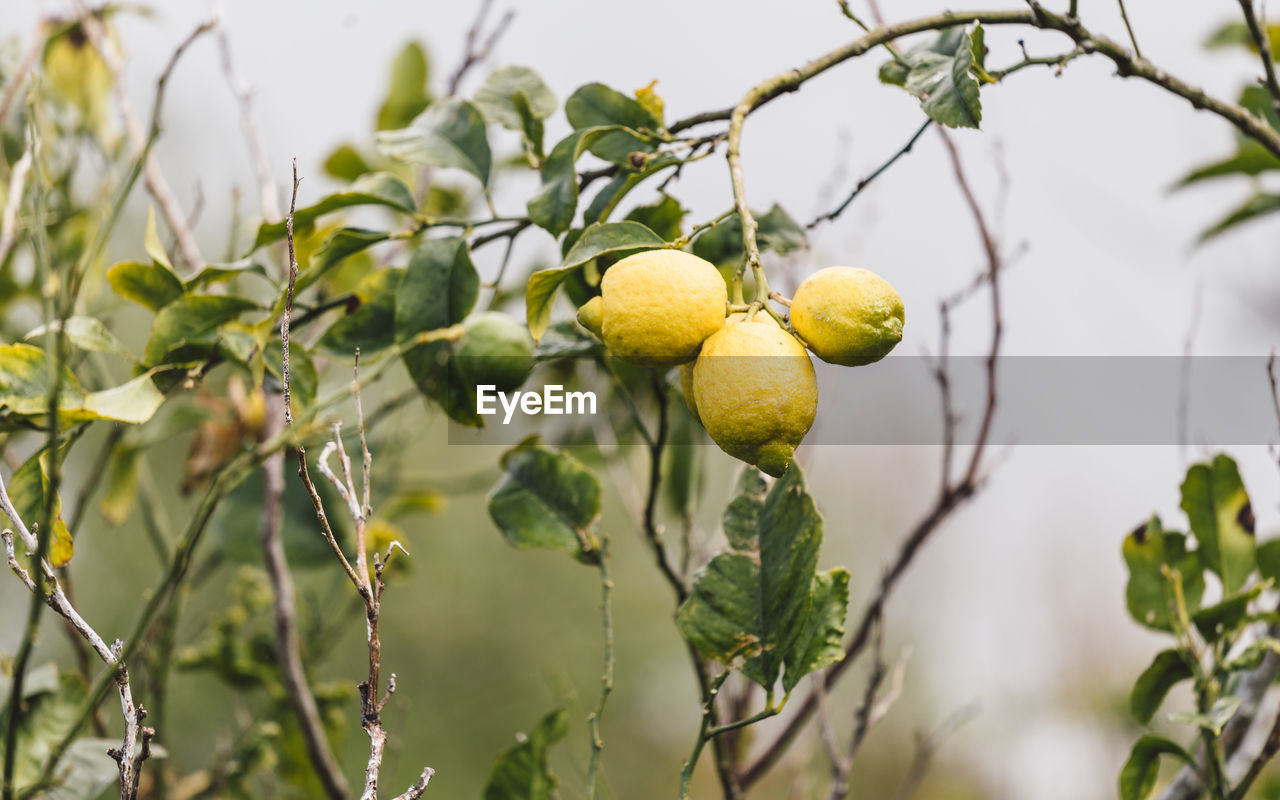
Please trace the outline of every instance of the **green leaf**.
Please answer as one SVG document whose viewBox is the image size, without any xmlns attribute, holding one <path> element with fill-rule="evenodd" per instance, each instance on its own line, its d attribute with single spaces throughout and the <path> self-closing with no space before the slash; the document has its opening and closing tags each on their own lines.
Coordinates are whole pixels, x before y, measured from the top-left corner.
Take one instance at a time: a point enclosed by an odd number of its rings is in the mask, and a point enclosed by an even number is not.
<svg viewBox="0 0 1280 800">
<path fill-rule="evenodd" d="M 671 241 L 682 237 L 682 222 L 688 212 L 674 197 L 663 193 L 660 200 L 654 203 L 638 206 L 629 212 L 626 219 L 638 222 L 646 226 L 666 241 Z"/>
<path fill-rule="evenodd" d="M 391 235 L 387 232 L 350 227 L 338 229 L 328 237 L 313 256 L 309 264 L 298 276 L 295 287 L 295 292 L 300 292 L 311 286 L 345 258 L 389 239 Z"/>
<path fill-rule="evenodd" d="M 257 304 L 243 298 L 224 295 L 215 296 L 203 295 L 185 296 L 165 306 L 156 316 L 145 351 L 146 363 L 154 365 L 162 363 L 169 352 L 182 345 L 204 339 L 221 325 L 233 321 L 244 312 L 258 308 Z"/>
<path fill-rule="evenodd" d="M 719 554 L 697 574 L 690 597 L 680 606 L 676 621 L 686 639 L 704 656 L 741 669 L 749 679 L 769 689 L 774 685 L 785 663 L 798 664 L 795 648 L 808 627 L 816 565 L 822 537 L 822 522 L 810 495 L 805 490 L 800 470 L 794 467 L 779 478 L 767 496 L 758 521 L 759 555 L 736 552 Z M 787 681 L 793 685 L 801 675 L 788 675 Z"/>
<path fill-rule="evenodd" d="M 836 568 L 814 576 L 810 590 L 811 606 L 801 633 L 793 649 L 785 660 L 784 691 L 790 693 L 804 676 L 842 660 L 845 654 L 843 646 L 844 626 L 849 600 L 849 572 L 842 568 Z"/>
<path fill-rule="evenodd" d="M 1126 593 L 1127 608 L 1133 619 L 1144 626 L 1161 631 L 1173 631 L 1171 612 L 1174 601 L 1173 588 L 1161 569 L 1166 566 L 1181 574 L 1184 597 L 1189 613 L 1193 614 L 1198 610 L 1205 587 L 1200 551 L 1186 551 L 1186 538 L 1183 534 L 1164 531 L 1159 518 L 1154 515 L 1148 522 L 1140 526 L 1127 536 L 1123 544 L 1123 556 L 1129 571 Z"/>
<path fill-rule="evenodd" d="M 965 30 L 963 25 L 956 25 L 941 30 L 936 34 L 917 45 L 902 52 L 900 58 L 885 63 L 880 67 L 879 76 L 881 82 L 904 88 L 912 67 L 935 55 L 953 56 L 960 50 Z"/>
<path fill-rule="evenodd" d="M 540 168 L 545 159 L 544 152 L 544 136 L 545 132 L 542 119 L 536 116 L 529 99 L 523 91 L 518 91 L 512 97 L 513 105 L 521 122 L 522 142 L 530 164 L 536 168 Z"/>
<path fill-rule="evenodd" d="M 1181 487 L 1182 497 L 1181 506 L 1189 518 L 1192 532 L 1200 546 L 1206 566 L 1221 577 L 1226 595 L 1235 593 L 1243 586 L 1256 565 L 1254 527 L 1250 503 L 1235 462 L 1227 456 L 1220 454 L 1210 463 L 1192 465 Z"/>
<path fill-rule="evenodd" d="M 472 174 L 483 184 L 488 184 L 492 158 L 487 138 L 484 118 L 474 104 L 454 97 L 430 106 L 406 128 L 378 133 L 376 139 L 379 150 L 388 157 L 400 161 L 443 168 L 458 168 Z"/>
<path fill-rule="evenodd" d="M 1216 737 L 1221 735 L 1223 729 L 1235 713 L 1242 701 L 1239 696 L 1225 696 L 1217 699 L 1208 711 L 1203 713 L 1185 712 L 1170 714 L 1170 721 L 1180 724 L 1192 725 L 1210 733 Z"/>
<path fill-rule="evenodd" d="M 1123 767 L 1119 779 L 1119 791 L 1121 800 L 1145 800 L 1150 794 L 1157 779 L 1160 755 L 1171 755 L 1194 769 L 1196 764 L 1190 754 L 1182 747 L 1169 739 L 1154 735 L 1146 735 L 1139 739 L 1132 748 L 1130 756 Z"/>
<path fill-rule="evenodd" d="M 26 416 L 39 416 L 47 413 L 51 389 L 44 351 L 37 347 L 27 344 L 0 345 L 0 410 L 6 409 L 15 414 Z M 64 367 L 59 389 L 59 408 L 77 408 L 83 402 L 84 392 L 72 373 Z"/>
<path fill-rule="evenodd" d="M 1259 572 L 1263 578 L 1273 581 L 1273 583 L 1280 584 L 1280 538 L 1269 540 L 1258 545 L 1256 555 Z"/>
<path fill-rule="evenodd" d="M 173 269 L 164 246 L 159 236 L 156 223 L 154 207 L 149 205 L 144 244 L 144 248 L 156 266 L 172 271 Z"/>
<path fill-rule="evenodd" d="M 479 294 L 479 277 L 470 256 L 470 250 L 464 238 L 452 237 L 426 240 L 414 251 L 397 292 L 395 315 L 397 340 L 403 343 L 422 331 L 438 329 L 462 322 L 473 308 Z"/>
<path fill-rule="evenodd" d="M 757 239 L 760 249 L 782 255 L 808 247 L 808 240 L 803 228 L 780 206 L 776 204 L 763 214 L 753 212 L 758 224 Z M 735 215 L 694 239 L 692 252 L 718 266 L 736 265 L 743 259 L 741 220 Z"/>
<path fill-rule="evenodd" d="M 576 162 L 591 144 L 617 128 L 611 127 L 601 127 L 575 131 L 555 145 L 541 168 L 542 187 L 526 204 L 532 222 L 557 237 L 568 230 L 576 213 L 579 191 Z"/>
<path fill-rule="evenodd" d="M 36 452 L 11 474 L 7 486 L 7 491 L 17 513 L 28 529 L 34 533 L 43 518 L 46 494 L 50 489 L 48 472 L 50 468 L 46 448 Z M 63 505 L 59 494 L 53 498 L 52 509 L 53 518 L 51 539 L 48 546 L 48 560 L 54 567 L 61 567 L 70 562 L 74 554 L 74 545 L 71 535 L 62 515 Z M 17 520 L 9 520 L 11 526 L 17 527 Z M 6 518 L 1 511 L 0 518 Z"/>
<path fill-rule="evenodd" d="M 563 709 L 557 709 L 542 718 L 531 733 L 519 739 L 519 743 L 501 753 L 497 758 L 484 791 L 484 800 L 555 800 L 557 780 L 550 770 L 548 755 L 550 747 L 564 738 L 568 731 L 568 713 Z"/>
<path fill-rule="evenodd" d="M 1219 641 L 1225 634 L 1237 632 L 1248 620 L 1249 604 L 1267 587 L 1263 584 L 1255 584 L 1245 591 L 1231 595 L 1210 606 L 1200 609 L 1191 615 L 1192 622 L 1206 640 L 1211 643 Z"/>
<path fill-rule="evenodd" d="M 768 491 L 768 484 L 764 474 L 754 467 L 748 466 L 743 469 L 737 483 L 737 493 L 726 508 L 722 518 L 722 526 L 732 549 L 742 551 L 753 551 L 758 550 L 759 520 Z"/>
<path fill-rule="evenodd" d="M 899 59 L 884 64 L 880 70 L 880 81 L 902 87 L 921 100 L 922 107 L 929 117 L 946 126 L 978 128 L 981 118 L 979 77 L 987 75 L 975 53 L 981 46 L 981 27 L 974 29 L 978 42 L 961 25 L 942 30 L 932 40 L 904 52 Z"/>
<path fill-rule="evenodd" d="M 426 239 L 414 253 L 399 285 L 395 300 L 395 328 L 397 341 L 403 345 L 421 332 L 441 329 L 462 322 L 474 307 L 479 291 L 479 277 L 470 256 L 470 250 L 464 238 Z M 450 357 L 451 347 L 446 340 L 411 347 L 403 353 L 404 364 L 421 392 L 439 405 L 454 420 L 466 425 L 479 426 L 484 422 L 475 412 L 474 404 Z"/>
<path fill-rule="evenodd" d="M 324 163 L 324 169 L 327 174 L 342 181 L 351 182 L 372 170 L 361 154 L 351 144 L 343 144 L 338 147 L 329 155 Z M 400 124 L 392 127 L 401 127 Z"/>
<path fill-rule="evenodd" d="M 528 327 L 535 342 L 539 342 L 549 327 L 552 309 L 556 293 L 561 284 L 574 273 L 580 271 L 581 266 L 574 266 L 541 270 L 533 273 L 529 278 L 526 288 L 526 314 Z"/>
<path fill-rule="evenodd" d="M 271 281 L 266 269 L 263 265 L 245 259 L 239 261 L 223 264 L 210 264 L 185 282 L 185 289 L 189 292 L 203 286 L 225 282 L 244 275 L 254 275 Z"/>
<path fill-rule="evenodd" d="M 587 227 L 565 257 L 564 267 L 575 267 L 602 255 L 624 251 L 635 251 L 666 247 L 666 241 L 640 222 L 630 221 L 620 222 L 597 222 Z"/>
<path fill-rule="evenodd" d="M 79 800 L 101 797 L 105 791 L 119 781 L 118 765 L 107 752 L 120 746 L 119 740 L 87 737 L 77 739 L 69 746 L 60 764 L 58 784 L 49 788 L 47 792 L 47 800 Z M 150 758 L 160 758 L 165 756 L 164 749 L 152 744 Z"/>
<path fill-rule="evenodd" d="M 1210 240 L 1233 228 L 1261 217 L 1280 211 L 1280 194 L 1273 194 L 1259 191 L 1242 205 L 1202 232 L 1199 238 L 1201 242 Z"/>
<path fill-rule="evenodd" d="M 118 447 L 112 452 L 107 468 L 104 488 L 99 504 L 99 510 L 105 520 L 111 525 L 116 526 L 123 524 L 132 511 L 137 499 L 139 475 L 138 468 L 141 451 L 134 447 Z"/>
<path fill-rule="evenodd" d="M 222 556 L 234 563 L 261 565 L 263 558 L 259 534 L 264 504 L 263 482 L 253 477 L 233 489 L 220 504 L 212 522 L 212 532 Z M 282 534 L 287 559 L 291 567 L 306 569 L 336 569 L 337 562 L 330 547 L 320 533 L 314 506 L 304 485 L 297 479 L 285 481 Z M 339 543 L 344 545 L 351 540 L 348 514 L 331 511 L 328 518 Z M 345 505 L 327 481 L 316 481 L 316 487 L 327 509 L 345 509 Z"/>
<path fill-rule="evenodd" d="M 1204 41 L 1204 47 L 1209 50 L 1233 47 L 1240 47 L 1256 54 L 1258 50 L 1253 38 L 1246 24 L 1238 22 L 1228 23 L 1217 29 Z M 1270 23 L 1267 27 L 1267 33 L 1273 58 L 1280 52 L 1280 25 Z"/>
<path fill-rule="evenodd" d="M 292 341 L 290 349 L 290 378 L 291 398 L 297 407 L 306 408 L 314 402 L 317 394 L 319 382 L 317 369 L 308 351 L 298 341 Z M 263 361 L 266 372 L 283 385 L 282 344 L 280 338 L 274 337 L 264 347 Z"/>
<path fill-rule="evenodd" d="M 609 126 L 625 130 L 613 130 L 590 143 L 589 148 L 594 155 L 614 163 L 627 164 L 631 152 L 651 153 L 657 151 L 657 143 L 641 131 L 657 131 L 662 127 L 661 122 L 655 115 L 634 99 L 600 83 L 591 83 L 579 88 L 565 102 L 566 115 L 576 131 L 580 130 Z"/>
<path fill-rule="evenodd" d="M 1130 710 L 1134 718 L 1143 725 L 1149 725 L 1154 715 L 1173 686 L 1192 677 L 1192 672 L 1182 653 L 1176 650 L 1166 650 L 1158 653 L 1151 665 L 1144 671 L 1133 686 L 1130 696 Z"/>
<path fill-rule="evenodd" d="M 593 358 L 604 353 L 603 345 L 598 339 L 584 331 L 571 320 L 562 320 L 549 327 L 537 343 L 534 356 L 535 360 L 539 362 L 570 358 Z"/>
<path fill-rule="evenodd" d="M 416 204 L 412 192 L 397 176 L 385 172 L 374 172 L 363 175 L 346 189 L 326 196 L 313 205 L 296 210 L 294 214 L 295 231 L 311 225 L 319 217 L 340 209 L 358 206 L 381 206 L 408 214 L 416 212 Z M 286 220 L 273 223 L 265 223 L 259 227 L 252 251 L 271 243 L 284 239 L 286 235 Z"/>
<path fill-rule="evenodd" d="M 24 712 L 16 727 L 16 737 L 14 783 L 20 790 L 35 783 L 51 749 L 72 731 L 78 717 L 77 710 L 84 697 L 84 685 L 76 675 L 60 674 L 55 670 L 42 668 L 28 677 L 37 680 L 37 686 L 23 694 Z M 0 711 L 0 728 L 8 730 L 8 708 Z M 8 680 L 0 680 L 4 685 L 6 701 L 8 698 Z M 59 797 L 53 792 L 39 794 L 51 798 Z M 79 797 L 93 797 L 97 795 L 79 795 Z M 66 800 L 65 794 L 57 799 Z"/>
<path fill-rule="evenodd" d="M 532 441 L 527 441 L 506 452 L 500 462 L 505 473 L 488 497 L 489 514 L 509 544 L 520 549 L 545 548 L 564 550 L 580 560 L 591 562 L 595 548 L 592 530 L 601 512 L 601 488 L 599 482 L 591 472 L 567 453 L 550 450 Z"/>
<path fill-rule="evenodd" d="M 323 352 L 346 359 L 352 358 L 358 347 L 363 358 L 371 358 L 395 344 L 395 308 L 398 289 L 405 272 L 399 269 L 380 269 L 364 277 L 354 291 L 361 305 L 331 325 L 317 342 L 316 347 Z"/>
<path fill-rule="evenodd" d="M 590 224 L 606 218 L 629 193 L 648 178 L 668 168 L 682 163 L 679 158 L 669 155 L 661 155 L 648 160 L 642 168 L 638 170 L 629 168 L 620 170 L 594 197 L 583 213 L 584 224 Z M 637 219 L 629 214 L 627 219 Z M 677 234 L 668 238 L 676 238 L 681 234 Z"/>
<path fill-rule="evenodd" d="M 981 120 L 980 84 L 971 71 L 974 67 L 972 45 L 966 32 L 955 55 L 930 54 L 911 67 L 904 88 L 920 100 L 923 110 L 931 119 L 947 127 L 960 127 L 979 128 Z"/>
<path fill-rule="evenodd" d="M 404 127 L 431 103 L 427 88 L 429 68 L 425 50 L 416 42 L 408 42 L 397 54 L 392 63 L 390 83 L 387 96 L 379 110 L 376 124 L 379 131 Z"/>
<path fill-rule="evenodd" d="M 156 264 L 131 261 L 114 264 L 107 272 L 108 283 L 116 294 L 154 311 L 158 311 L 185 293 L 185 288 L 181 280 L 170 270 Z"/>
<path fill-rule="evenodd" d="M 66 319 L 65 326 L 58 320 L 50 325 L 41 325 L 27 333 L 23 338 L 27 341 L 38 339 L 42 340 L 49 330 L 57 331 L 64 330 L 67 340 L 75 347 L 81 350 L 103 352 L 119 355 L 132 360 L 132 356 L 123 345 L 100 320 L 90 317 L 74 316 Z"/>
<path fill-rule="evenodd" d="M 149 421 L 164 402 L 165 397 L 156 387 L 149 373 L 145 373 L 119 386 L 86 394 L 80 408 L 70 412 L 72 417 L 82 417 L 86 419 L 100 419 L 138 425 Z"/>
<path fill-rule="evenodd" d="M 475 94 L 474 103 L 488 121 L 516 131 L 524 131 L 526 118 L 542 120 L 551 116 L 557 108 L 556 98 L 536 72 L 527 67 L 513 65 L 500 68 L 491 73 Z M 527 116 L 521 113 L 516 96 L 522 94 L 524 98 L 523 102 L 527 109 Z"/>
<path fill-rule="evenodd" d="M 1246 176 L 1253 177 L 1263 173 L 1280 169 L 1280 160 L 1255 140 L 1250 139 L 1241 141 L 1235 154 L 1225 159 L 1198 167 L 1186 175 L 1176 185 L 1177 189 L 1199 182 L 1223 177 Z"/>
</svg>

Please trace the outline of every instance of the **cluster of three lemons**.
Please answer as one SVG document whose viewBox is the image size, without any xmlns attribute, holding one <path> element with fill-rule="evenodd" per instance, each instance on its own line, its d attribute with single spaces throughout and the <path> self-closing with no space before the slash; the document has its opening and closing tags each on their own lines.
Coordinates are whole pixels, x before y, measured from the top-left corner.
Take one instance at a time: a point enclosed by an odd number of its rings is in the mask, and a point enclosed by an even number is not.
<svg viewBox="0 0 1280 800">
<path fill-rule="evenodd" d="M 764 311 L 728 314 L 727 290 L 723 278 L 712 264 L 692 254 L 674 250 L 653 250 L 626 257 L 605 271 L 599 295 L 580 308 L 579 321 L 602 338 L 614 356 L 644 367 L 665 368 L 679 365 L 686 403 L 714 441 L 727 453 L 777 477 L 788 468 L 795 450 L 813 424 L 817 403 L 817 382 L 805 345 Z M 801 285 L 791 306 L 791 324 L 818 357 L 835 364 L 860 365 L 882 359 L 902 337 L 903 304 L 893 287 L 870 271 L 834 266 L 815 273 Z"/>
</svg>

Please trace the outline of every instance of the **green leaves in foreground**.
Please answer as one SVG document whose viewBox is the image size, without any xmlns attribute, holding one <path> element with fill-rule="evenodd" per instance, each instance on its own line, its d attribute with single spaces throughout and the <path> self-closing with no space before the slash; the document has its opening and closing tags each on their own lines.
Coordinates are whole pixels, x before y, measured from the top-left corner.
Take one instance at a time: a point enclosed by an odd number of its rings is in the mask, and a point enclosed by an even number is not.
<svg viewBox="0 0 1280 800">
<path fill-rule="evenodd" d="M 1250 503 L 1235 462 L 1227 456 L 1220 454 L 1210 463 L 1191 466 L 1182 487 L 1182 508 L 1189 518 L 1192 532 L 1200 545 L 1205 566 L 1221 578 L 1225 593 L 1229 595 L 1241 589 L 1256 565 L 1254 522 Z"/>
<path fill-rule="evenodd" d="M 594 525 L 601 512 L 601 487 L 595 475 L 570 455 L 547 449 L 531 439 L 504 453 L 500 463 L 505 472 L 488 497 L 489 514 L 510 545 L 519 548 L 545 548 L 563 550 L 581 561 L 592 563 L 598 549 L 593 532 Z"/>
<path fill-rule="evenodd" d="M 484 792 L 484 800 L 553 800 L 558 782 L 550 770 L 548 752 L 551 746 L 565 737 L 568 730 L 568 716 L 565 709 L 557 709 L 543 717 L 531 732 L 521 738 L 517 744 L 501 753 L 496 760 Z"/>
<path fill-rule="evenodd" d="M 781 674 L 784 691 L 790 692 L 806 674 L 842 659 L 841 641 L 848 598 L 848 572 L 840 567 L 821 574 L 816 570 L 822 538 L 822 522 L 797 466 L 790 468 L 759 503 L 760 477 L 749 474 L 740 485 L 741 496 L 730 505 L 725 524 L 734 549 L 718 555 L 698 573 L 690 596 L 680 608 L 676 620 L 683 634 L 703 655 L 740 670 L 751 680 L 770 690 Z"/>
<path fill-rule="evenodd" d="M 971 35 L 962 25 L 941 30 L 931 41 L 902 53 L 899 59 L 887 63 L 879 70 L 882 82 L 901 87 L 920 100 L 922 108 L 931 119 L 947 127 L 979 128 L 982 115 L 980 99 L 980 80 L 989 80 L 983 68 L 983 29 L 976 25 Z"/>
<path fill-rule="evenodd" d="M 1187 534 L 1166 530 L 1155 515 L 1125 538 L 1122 551 L 1129 573 L 1125 596 L 1130 615 L 1143 626 L 1172 634 L 1172 645 L 1158 653 L 1134 683 L 1129 700 L 1131 715 L 1141 724 L 1150 725 L 1172 688 L 1185 681 L 1192 681 L 1193 711 L 1169 716 L 1170 721 L 1193 725 L 1212 747 L 1242 702 L 1227 690 L 1241 673 L 1257 668 L 1267 654 L 1278 650 L 1280 643 L 1266 636 L 1246 641 L 1249 626 L 1275 613 L 1273 608 L 1260 603 L 1280 571 L 1280 539 L 1256 546 L 1253 511 L 1235 461 L 1221 453 L 1210 461 L 1190 466 L 1181 487 L 1181 505 L 1191 525 Z M 1123 800 L 1143 800 L 1153 791 L 1161 755 L 1170 755 L 1190 765 L 1193 760 L 1181 746 L 1160 736 L 1146 735 L 1136 743 L 1118 781 Z M 1207 573 L 1213 573 L 1222 586 L 1222 597 L 1208 606 L 1202 605 L 1208 582 Z"/>
<path fill-rule="evenodd" d="M 0 430 L 22 427 L 41 427 L 47 425 L 48 402 L 52 390 L 43 349 L 27 344 L 0 345 Z M 164 397 L 152 382 L 150 373 L 145 373 L 119 386 L 96 392 L 85 392 L 71 372 L 64 369 L 59 385 L 58 406 L 61 424 L 99 420 L 108 420 L 131 424 L 141 424 L 151 418 L 163 402 Z"/>
<path fill-rule="evenodd" d="M 1147 735 L 1139 739 L 1132 749 L 1130 756 L 1122 769 L 1119 780 L 1119 793 L 1122 800 L 1145 800 L 1150 794 L 1154 786 L 1158 773 L 1160 756 L 1169 755 L 1187 765 L 1195 767 L 1195 761 L 1184 748 L 1169 739 L 1153 735 Z"/>
<path fill-rule="evenodd" d="M 414 337 L 423 332 L 443 329 L 462 322 L 474 307 L 479 294 L 479 276 L 471 259 L 469 247 L 463 238 L 425 239 L 414 253 L 395 293 L 394 319 L 396 339 L 404 349 L 403 358 L 406 369 L 424 395 L 436 402 L 453 419 L 463 424 L 478 426 L 482 423 L 451 359 L 451 342 L 441 341 L 412 345 Z"/>
</svg>

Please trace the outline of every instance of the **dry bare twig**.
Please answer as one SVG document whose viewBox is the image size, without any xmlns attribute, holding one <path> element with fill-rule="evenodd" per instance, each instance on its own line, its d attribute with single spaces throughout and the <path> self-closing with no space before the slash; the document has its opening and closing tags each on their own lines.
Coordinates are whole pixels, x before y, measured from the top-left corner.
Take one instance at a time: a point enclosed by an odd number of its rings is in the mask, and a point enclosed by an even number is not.
<svg viewBox="0 0 1280 800">
<path fill-rule="evenodd" d="M 348 560 L 334 534 L 322 501 L 308 472 L 304 446 L 296 446 L 299 475 L 312 501 L 323 535 L 363 602 L 365 610 L 368 657 L 368 676 L 359 685 L 361 704 L 361 724 L 370 739 L 370 748 L 360 800 L 377 800 L 379 778 L 387 737 L 380 715 L 396 689 L 396 674 L 389 674 L 385 693 L 380 696 L 381 646 L 379 627 L 382 594 L 385 588 L 384 570 L 396 549 L 405 549 L 394 541 L 383 556 L 374 552 L 370 570 L 366 525 L 372 513 L 371 498 L 372 457 L 368 447 L 359 380 L 359 354 L 356 350 L 352 389 L 362 452 L 363 492 L 358 494 L 349 461 L 337 422 L 333 428 L 333 437 L 323 448 L 317 466 L 322 475 L 336 487 L 346 502 L 356 528 L 355 567 Z M 298 270 L 293 233 L 293 221 L 298 182 L 295 161 L 293 199 L 286 221 L 286 236 L 289 258 L 289 275 L 285 309 L 281 327 L 283 384 L 286 428 L 293 422 L 290 407 L 290 325 Z M 418 800 L 424 793 L 435 770 L 427 766 L 416 783 L 397 796 L 396 800 Z M 339 455 L 342 475 L 335 474 L 327 462 L 335 451 Z"/>
<path fill-rule="evenodd" d="M 223 73 L 238 103 L 243 134 L 251 156 L 259 192 L 260 211 L 267 221 L 274 222 L 282 217 L 277 187 L 273 178 L 263 138 L 253 112 L 253 90 L 236 67 L 233 57 L 229 30 L 226 19 L 225 3 L 221 0 L 212 0 L 211 3 Z"/>
<path fill-rule="evenodd" d="M 34 567 L 43 573 L 42 582 L 46 585 L 45 602 L 55 612 L 72 625 L 105 664 L 115 670 L 115 680 L 120 698 L 125 730 L 121 746 L 107 752 L 118 764 L 121 800 L 136 800 L 142 763 L 150 756 L 150 743 L 156 732 L 152 728 L 141 726 L 147 711 L 134 703 L 128 670 L 121 659 L 122 643 L 118 638 L 110 646 L 79 613 L 71 603 L 59 582 L 52 566 L 47 560 Z M 24 547 L 34 553 L 40 551 L 37 536 L 22 520 L 11 500 L 4 483 L 0 480 L 0 508 L 13 524 Z M 4 542 L 8 566 L 30 592 L 37 593 L 36 579 L 18 562 L 13 531 L 6 528 L 0 534 Z"/>
<path fill-rule="evenodd" d="M 304 670 L 296 621 L 295 590 L 283 543 L 284 505 L 284 453 L 272 454 L 263 464 L 264 504 L 259 533 L 267 574 L 273 593 L 274 631 L 281 672 L 289 702 L 297 719 L 309 759 L 329 800 L 345 800 L 349 795 L 349 787 L 326 736 L 318 707 Z M 287 311 L 281 323 L 284 386 L 283 397 L 271 397 L 271 406 L 279 406 L 279 413 L 270 413 L 262 434 L 265 441 L 276 437 L 291 424 L 288 353 L 289 315 Z M 292 226 L 299 182 L 295 161 L 293 169 L 293 189 L 288 221 L 290 290 L 296 275 L 296 257 L 293 250 Z"/>
</svg>

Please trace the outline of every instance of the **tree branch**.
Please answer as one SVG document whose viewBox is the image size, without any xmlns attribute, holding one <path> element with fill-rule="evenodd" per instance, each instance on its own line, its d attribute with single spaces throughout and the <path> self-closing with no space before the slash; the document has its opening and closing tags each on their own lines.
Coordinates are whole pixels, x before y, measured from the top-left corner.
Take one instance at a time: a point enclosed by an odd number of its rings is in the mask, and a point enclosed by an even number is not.
<svg viewBox="0 0 1280 800">
<path fill-rule="evenodd" d="M 259 534 L 266 569 L 273 594 L 274 627 L 276 648 L 288 700 L 297 719 L 307 755 L 327 796 L 332 800 L 345 800 L 349 795 L 349 788 L 328 741 L 314 696 L 306 676 L 301 655 L 301 645 L 296 626 L 295 591 L 283 542 L 284 506 L 284 454 L 276 453 L 263 463 L 264 505 Z M 271 406 L 279 405 L 279 414 L 270 409 L 263 435 L 266 440 L 280 434 L 292 421 L 290 402 L 289 323 L 291 307 L 287 306 L 281 322 L 283 398 L 274 397 L 269 400 Z M 292 237 L 293 218 L 299 182 L 295 162 L 293 168 L 293 186 L 287 228 L 289 236 L 288 297 L 292 300 L 297 269 Z"/>
<path fill-rule="evenodd" d="M 1267 88 L 1272 98 L 1273 107 L 1280 113 L 1280 79 L 1278 79 L 1275 63 L 1271 49 L 1269 34 L 1255 12 L 1252 0 L 1238 0 L 1244 18 L 1252 39 L 1258 50 L 1263 67 L 1265 79 L 1263 83 Z"/>
<path fill-rule="evenodd" d="M 183 212 L 159 165 L 159 161 L 149 149 L 148 138 L 129 100 L 123 74 L 123 61 L 119 51 L 100 20 L 88 8 L 83 0 L 72 0 L 83 29 L 111 73 L 118 106 L 128 135 L 134 147 L 144 159 L 144 172 L 147 188 L 157 203 L 177 243 L 182 257 L 192 272 L 200 271 L 205 264 Z"/>
<path fill-rule="evenodd" d="M 242 131 L 251 156 L 259 192 L 260 211 L 267 221 L 273 222 L 281 218 L 280 202 L 263 139 L 253 112 L 253 91 L 236 67 L 233 58 L 229 30 L 226 20 L 225 3 L 221 0 L 212 0 L 212 8 L 223 72 L 239 106 Z"/>
</svg>

